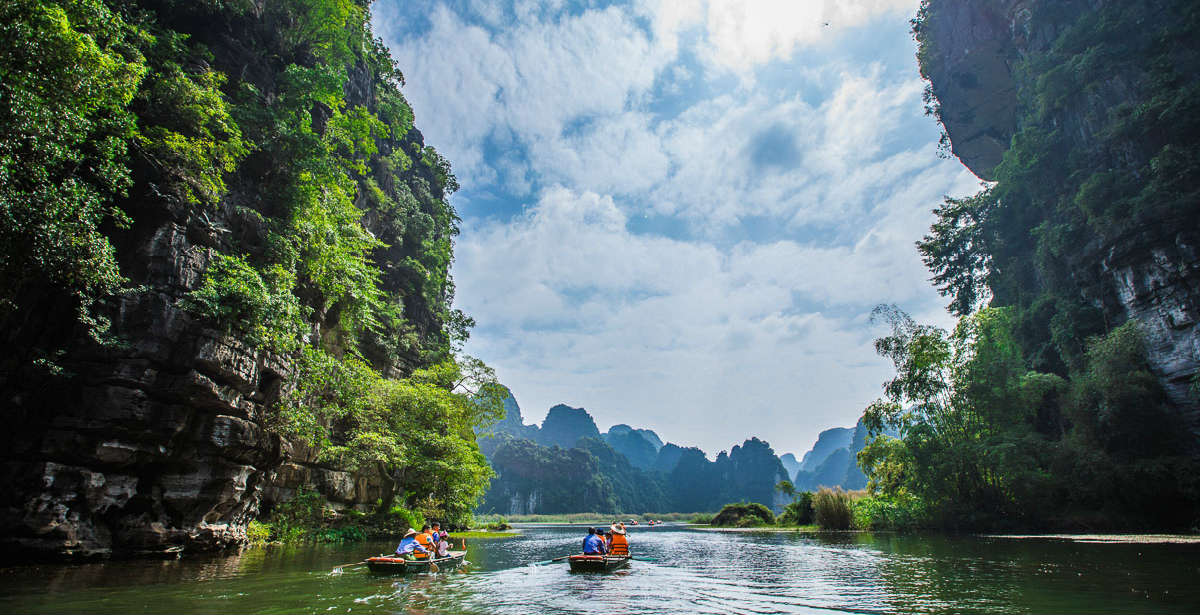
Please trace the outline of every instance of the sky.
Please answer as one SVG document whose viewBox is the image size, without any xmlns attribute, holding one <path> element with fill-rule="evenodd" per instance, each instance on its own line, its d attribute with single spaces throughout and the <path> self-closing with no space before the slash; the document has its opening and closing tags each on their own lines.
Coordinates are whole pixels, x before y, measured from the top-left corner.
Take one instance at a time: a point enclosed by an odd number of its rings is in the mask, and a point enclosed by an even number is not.
<svg viewBox="0 0 1200 615">
<path fill-rule="evenodd" d="M 715 454 L 756 435 L 779 453 L 803 454 L 826 428 L 853 425 L 893 372 L 871 344 L 885 329 L 869 317 L 877 303 L 894 303 L 925 323 L 952 324 L 913 244 L 926 233 L 942 197 L 975 193 L 980 182 L 956 160 L 937 156 L 938 126 L 923 110 L 922 86 L 908 24 L 920 0 L 633 0 L 629 2 L 377 0 L 372 22 L 406 77 L 405 93 L 426 141 L 449 159 L 462 188 L 449 199 L 462 218 L 453 267 L 457 306 L 478 321 L 464 351 L 489 363 L 519 401 L 526 423 L 540 422 L 554 403 L 587 408 L 603 432 L 618 422 L 653 429 L 665 440 Z"/>
</svg>

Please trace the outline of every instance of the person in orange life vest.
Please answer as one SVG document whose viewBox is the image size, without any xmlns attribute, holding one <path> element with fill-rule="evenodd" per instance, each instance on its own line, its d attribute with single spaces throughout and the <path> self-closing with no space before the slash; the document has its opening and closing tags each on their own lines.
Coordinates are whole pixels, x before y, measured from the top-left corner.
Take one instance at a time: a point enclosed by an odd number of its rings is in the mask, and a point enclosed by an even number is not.
<svg viewBox="0 0 1200 615">
<path fill-rule="evenodd" d="M 610 555 L 625 556 L 629 555 L 628 541 L 624 524 L 619 523 L 612 526 L 610 530 L 612 537 L 609 548 Z"/>
<path fill-rule="evenodd" d="M 431 527 L 429 524 L 424 524 L 421 531 L 415 538 L 417 542 L 429 552 L 432 553 L 435 551 L 435 546 L 431 537 L 432 536 Z"/>
</svg>

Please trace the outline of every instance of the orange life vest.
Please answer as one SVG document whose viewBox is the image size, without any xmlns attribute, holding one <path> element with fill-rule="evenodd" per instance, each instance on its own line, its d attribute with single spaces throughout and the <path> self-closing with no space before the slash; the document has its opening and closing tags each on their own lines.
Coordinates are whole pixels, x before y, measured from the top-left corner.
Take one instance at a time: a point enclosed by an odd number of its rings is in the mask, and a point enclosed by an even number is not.
<svg viewBox="0 0 1200 615">
<path fill-rule="evenodd" d="M 628 555 L 629 553 L 627 537 L 623 534 L 613 533 L 612 540 L 610 546 L 610 555 Z"/>
</svg>

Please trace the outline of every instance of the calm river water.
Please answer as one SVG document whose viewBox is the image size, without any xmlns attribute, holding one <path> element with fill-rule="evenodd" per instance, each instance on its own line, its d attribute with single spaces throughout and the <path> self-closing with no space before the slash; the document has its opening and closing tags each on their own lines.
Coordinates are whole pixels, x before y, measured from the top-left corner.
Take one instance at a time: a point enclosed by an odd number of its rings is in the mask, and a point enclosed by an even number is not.
<svg viewBox="0 0 1200 615">
<path fill-rule="evenodd" d="M 0 613 L 473 613 L 488 614 L 629 613 L 1200 613 L 1200 545 L 1093 544 L 1062 541 L 881 534 L 823 534 L 718 532 L 668 525 L 630 531 L 635 556 L 648 559 L 614 574 L 571 574 L 565 562 L 532 566 L 528 564 L 576 551 L 585 532 L 578 526 L 524 526 L 519 537 L 468 541 L 468 566 L 456 572 L 395 577 L 373 577 L 360 567 L 333 574 L 333 566 L 394 548 L 390 543 L 257 549 L 218 557 L 189 557 L 179 561 L 126 561 L 82 565 L 32 566 L 0 569 Z"/>
</svg>

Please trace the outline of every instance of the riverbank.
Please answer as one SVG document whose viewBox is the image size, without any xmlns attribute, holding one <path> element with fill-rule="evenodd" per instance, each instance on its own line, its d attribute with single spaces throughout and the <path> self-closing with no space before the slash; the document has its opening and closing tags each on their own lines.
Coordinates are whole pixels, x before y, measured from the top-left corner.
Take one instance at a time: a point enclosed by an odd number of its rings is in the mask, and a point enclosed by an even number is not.
<svg viewBox="0 0 1200 615">
<path fill-rule="evenodd" d="M 1120 544 L 1195 544 L 1200 545 L 1200 534 L 980 534 L 981 538 L 1016 540 L 1055 540 L 1085 543 Z"/>
</svg>

